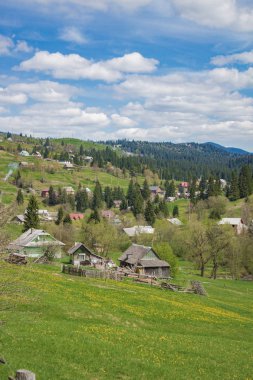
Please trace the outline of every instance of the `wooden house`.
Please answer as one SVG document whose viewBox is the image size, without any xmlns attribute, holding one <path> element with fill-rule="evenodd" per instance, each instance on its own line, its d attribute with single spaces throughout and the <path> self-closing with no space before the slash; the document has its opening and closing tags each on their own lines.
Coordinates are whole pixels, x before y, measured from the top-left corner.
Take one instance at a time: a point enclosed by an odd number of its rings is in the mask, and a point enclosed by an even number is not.
<svg viewBox="0 0 253 380">
<path fill-rule="evenodd" d="M 155 252 L 153 248 L 141 245 L 136 244 L 132 244 L 121 256 L 119 259 L 121 267 L 128 267 L 138 273 L 153 276 L 164 278 L 169 277 L 170 264 L 165 261 L 161 260 L 157 253 Z"/>
<path fill-rule="evenodd" d="M 29 257 L 39 257 L 43 255 L 47 249 L 52 248 L 57 258 L 61 258 L 62 254 L 62 248 L 65 244 L 59 241 L 47 232 L 43 230 L 39 229 L 34 229 L 32 228 L 25 232 L 18 238 L 9 244 L 7 248 L 10 252 L 14 252 L 16 253 L 23 254 Z"/>
<path fill-rule="evenodd" d="M 71 260 L 73 265 L 93 265 L 98 264 L 102 265 L 104 261 L 104 259 L 100 256 L 94 253 L 87 247 L 82 243 L 77 242 L 75 245 L 68 250 L 68 254 L 71 256 Z"/>
</svg>

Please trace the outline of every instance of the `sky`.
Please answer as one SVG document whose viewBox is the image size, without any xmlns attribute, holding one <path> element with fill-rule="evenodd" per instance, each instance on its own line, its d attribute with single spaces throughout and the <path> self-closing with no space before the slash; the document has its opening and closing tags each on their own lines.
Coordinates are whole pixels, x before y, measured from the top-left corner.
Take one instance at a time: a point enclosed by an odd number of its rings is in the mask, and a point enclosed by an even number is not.
<svg viewBox="0 0 253 380">
<path fill-rule="evenodd" d="M 88 140 L 127 139 L 155 141 L 188 142 L 206 142 L 211 141 L 227 146 L 234 146 L 253 152 L 253 0 L 21 0 L 0 1 L 0 130 L 42 137 L 73 137 Z"/>
</svg>

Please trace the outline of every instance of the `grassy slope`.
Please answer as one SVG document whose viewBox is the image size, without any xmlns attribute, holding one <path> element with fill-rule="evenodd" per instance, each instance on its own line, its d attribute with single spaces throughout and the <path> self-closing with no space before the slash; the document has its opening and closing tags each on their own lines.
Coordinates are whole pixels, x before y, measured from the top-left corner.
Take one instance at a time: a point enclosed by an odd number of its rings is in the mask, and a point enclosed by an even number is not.
<svg viewBox="0 0 253 380">
<path fill-rule="evenodd" d="M 253 333 L 253 311 L 252 304 L 253 288 L 252 283 L 240 282 L 206 280 L 205 286 L 209 294 L 208 299 L 188 294 L 177 294 L 127 282 L 119 283 L 111 281 L 84 279 L 60 275 L 57 267 L 39 267 L 22 268 L 1 263 L 0 283 L 13 283 L 8 288 L 10 293 L 0 298 L 0 306 L 8 303 L 11 308 L 0 313 L 0 319 L 4 322 L 0 327 L 0 356 L 4 356 L 10 367 L 0 366 L 0 378 L 5 379 L 12 369 L 27 368 L 36 372 L 38 380 L 101 379 L 233 379 L 252 379 Z M 181 279 L 184 281 L 190 276 L 182 272 Z"/>
</svg>

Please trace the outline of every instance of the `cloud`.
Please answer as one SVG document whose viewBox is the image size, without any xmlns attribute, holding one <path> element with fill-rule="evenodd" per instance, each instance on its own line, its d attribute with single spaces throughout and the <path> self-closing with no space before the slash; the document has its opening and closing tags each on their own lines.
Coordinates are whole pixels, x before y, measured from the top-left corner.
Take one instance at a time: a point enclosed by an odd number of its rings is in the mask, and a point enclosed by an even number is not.
<svg viewBox="0 0 253 380">
<path fill-rule="evenodd" d="M 143 57 L 140 53 L 136 52 L 122 56 L 124 57 L 115 58 L 105 61 L 101 61 L 95 62 L 87 59 L 77 54 L 64 55 L 60 53 L 50 53 L 46 51 L 39 51 L 30 59 L 22 62 L 16 70 L 25 71 L 31 71 L 44 72 L 51 75 L 56 78 L 73 79 L 81 79 L 100 80 L 108 82 L 113 82 L 119 80 L 123 77 L 122 73 L 148 73 L 154 71 L 158 63 L 155 59 Z"/>
<path fill-rule="evenodd" d="M 111 117 L 112 122 L 117 126 L 124 127 L 132 127 L 137 124 L 136 123 L 136 122 L 128 117 L 119 115 L 120 114 L 112 114 Z"/>
<path fill-rule="evenodd" d="M 220 66 L 236 63 L 243 64 L 253 64 L 253 51 L 247 51 L 249 52 L 245 52 L 236 54 L 226 55 L 222 55 L 216 56 L 211 59 L 211 62 L 213 65 Z"/>
<path fill-rule="evenodd" d="M 175 8 L 179 13 L 180 16 L 193 22 L 208 27 L 232 29 L 243 32 L 253 32 L 253 13 L 252 6 L 239 0 L 199 0 L 171 0 Z"/>
<path fill-rule="evenodd" d="M 65 41 L 75 43 L 81 45 L 87 43 L 88 41 L 85 36 L 83 36 L 79 29 L 75 27 L 67 27 L 60 31 L 59 38 Z"/>
<path fill-rule="evenodd" d="M 27 97 L 24 93 L 20 92 L 13 92 L 8 89 L 5 89 L 0 87 L 0 104 L 13 104 L 18 105 L 23 104 L 27 102 Z"/>
<path fill-rule="evenodd" d="M 33 48 L 28 45 L 26 41 L 22 41 L 18 40 L 16 43 L 13 39 L 3 35 L 0 35 L 0 55 L 5 56 L 3 55 L 9 56 L 7 55 L 11 55 L 16 52 L 20 52 L 27 53 L 33 51 Z"/>
</svg>

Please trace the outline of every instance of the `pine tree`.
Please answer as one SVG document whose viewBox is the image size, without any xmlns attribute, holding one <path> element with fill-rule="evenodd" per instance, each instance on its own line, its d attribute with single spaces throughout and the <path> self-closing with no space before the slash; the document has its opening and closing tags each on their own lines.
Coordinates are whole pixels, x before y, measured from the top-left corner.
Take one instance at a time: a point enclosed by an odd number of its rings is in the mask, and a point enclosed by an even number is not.
<svg viewBox="0 0 253 380">
<path fill-rule="evenodd" d="M 38 204 L 35 196 L 33 195 L 31 195 L 29 199 L 29 201 L 26 212 L 25 213 L 24 228 L 23 230 L 24 232 L 30 229 L 31 228 L 35 228 L 36 230 L 39 226 L 38 205 Z"/>
<path fill-rule="evenodd" d="M 246 165 L 242 167 L 242 168 L 239 175 L 239 186 L 240 198 L 243 198 L 248 196 L 252 194 L 252 173 L 249 166 L 247 165 Z"/>
<path fill-rule="evenodd" d="M 113 199 L 112 190 L 109 186 L 105 187 L 104 194 L 104 198 L 107 208 L 111 208 L 113 205 Z"/>
<path fill-rule="evenodd" d="M 131 206 L 133 206 L 134 198 L 134 183 L 132 179 L 131 179 L 129 183 L 127 194 L 128 205 Z"/>
<path fill-rule="evenodd" d="M 80 189 L 80 187 L 75 196 L 76 206 L 76 210 L 82 212 L 84 212 L 89 206 L 89 201 L 87 191 L 84 189 Z"/>
<path fill-rule="evenodd" d="M 19 188 L 16 199 L 18 205 L 22 205 L 24 203 L 24 199 L 22 190 L 20 189 Z"/>
<path fill-rule="evenodd" d="M 142 195 L 141 196 L 140 186 L 136 183 L 134 186 L 134 190 L 133 197 L 134 195 L 132 209 L 134 215 L 137 216 L 138 214 L 142 214 L 143 210 L 144 201 Z"/>
<path fill-rule="evenodd" d="M 144 214 L 145 218 L 145 219 L 147 222 L 148 223 L 152 226 L 155 222 L 156 217 L 155 214 L 153 205 L 150 200 L 148 200 L 146 206 Z"/>
<path fill-rule="evenodd" d="M 84 155 L 84 149 L 82 144 L 81 143 L 79 151 L 79 155 L 82 156 Z"/>
<path fill-rule="evenodd" d="M 238 177 L 234 171 L 233 170 L 231 177 L 231 181 L 230 188 L 228 190 L 228 198 L 232 201 L 234 201 L 240 198 L 240 194 L 238 182 Z"/>
<path fill-rule="evenodd" d="M 201 178 L 199 185 L 199 199 L 204 200 L 206 197 L 206 182 L 204 178 Z"/>
<path fill-rule="evenodd" d="M 98 210 L 99 209 L 95 209 L 91 214 L 89 219 L 88 222 L 92 222 L 92 221 L 96 223 L 96 224 L 100 222 L 100 216 Z"/>
<path fill-rule="evenodd" d="M 190 190 L 189 188 L 190 195 L 190 199 L 193 204 L 196 203 L 196 178 L 195 178 L 191 181 L 190 186 Z"/>
<path fill-rule="evenodd" d="M 57 204 L 57 196 L 55 191 L 54 190 L 53 186 L 52 185 L 49 187 L 49 191 L 48 195 L 49 193 L 48 200 L 48 205 L 53 206 Z"/>
<path fill-rule="evenodd" d="M 55 223 L 56 224 L 58 225 L 61 224 L 62 220 L 63 222 L 64 212 L 62 207 L 61 206 L 58 210 L 57 219 Z"/>
<path fill-rule="evenodd" d="M 173 212 L 172 213 L 173 217 L 178 217 L 179 215 L 179 209 L 177 205 L 176 204 L 173 208 Z"/>
<path fill-rule="evenodd" d="M 215 196 L 215 185 L 214 178 L 211 176 L 210 176 L 208 181 L 207 190 L 207 196 L 208 198 L 212 196 Z"/>
<path fill-rule="evenodd" d="M 124 196 L 120 205 L 120 210 L 126 210 L 128 207 L 127 201 L 125 196 Z"/>
<path fill-rule="evenodd" d="M 63 220 L 63 224 L 66 224 L 64 225 L 68 224 L 72 224 L 72 221 L 69 214 L 66 214 L 66 215 Z"/>
<path fill-rule="evenodd" d="M 101 208 L 103 200 L 103 198 L 102 189 L 100 184 L 99 181 L 97 181 L 95 187 L 93 195 L 92 208 L 94 210 Z"/>
<path fill-rule="evenodd" d="M 150 194 L 151 194 L 147 180 L 145 178 L 143 185 L 142 192 L 142 196 L 144 200 L 148 200 L 150 198 Z"/>
<path fill-rule="evenodd" d="M 168 197 L 174 197 L 176 192 L 176 187 L 174 181 L 172 180 L 171 182 L 167 181 L 165 183 L 165 195 L 166 199 Z"/>
</svg>

